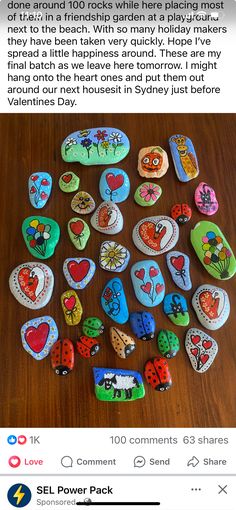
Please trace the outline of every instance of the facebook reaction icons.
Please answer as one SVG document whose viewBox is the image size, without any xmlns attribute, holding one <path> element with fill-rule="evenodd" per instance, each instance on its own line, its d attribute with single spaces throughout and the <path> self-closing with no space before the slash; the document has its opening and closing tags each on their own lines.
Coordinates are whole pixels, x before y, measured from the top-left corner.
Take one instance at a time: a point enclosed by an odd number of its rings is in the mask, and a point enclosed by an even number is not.
<svg viewBox="0 0 236 510">
<path fill-rule="evenodd" d="M 8 489 L 7 497 L 10 504 L 14 507 L 18 508 L 22 508 L 26 506 L 30 503 L 32 495 L 30 490 L 29 487 L 23 484 L 18 483 L 11 486 L 9 490 Z"/>
<path fill-rule="evenodd" d="M 7 441 L 9 445 L 15 445 L 17 442 L 20 445 L 25 445 L 27 441 L 27 440 L 26 436 L 22 435 L 18 436 L 12 435 L 12 434 L 8 436 Z"/>
<path fill-rule="evenodd" d="M 9 466 L 13 468 L 16 468 L 20 466 L 21 462 L 20 458 L 17 456 L 11 456 L 8 461 Z"/>
</svg>

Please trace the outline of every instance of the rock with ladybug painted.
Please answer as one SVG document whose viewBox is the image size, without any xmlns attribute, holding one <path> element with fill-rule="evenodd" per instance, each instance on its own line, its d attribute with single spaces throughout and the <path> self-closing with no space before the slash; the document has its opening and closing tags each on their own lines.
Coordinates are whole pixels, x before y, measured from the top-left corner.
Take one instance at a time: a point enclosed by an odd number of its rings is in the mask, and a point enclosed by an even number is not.
<svg viewBox="0 0 236 510">
<path fill-rule="evenodd" d="M 92 357 L 97 354 L 100 348 L 100 343 L 95 339 L 90 337 L 84 336 L 80 336 L 78 341 L 77 342 L 77 350 L 81 357 L 85 358 L 89 358 Z"/>
<path fill-rule="evenodd" d="M 56 375 L 64 376 L 68 374 L 73 370 L 74 366 L 74 348 L 73 344 L 70 339 L 59 339 L 53 346 L 50 353 L 51 357 L 51 365 Z"/>
<path fill-rule="evenodd" d="M 134 264 L 131 268 L 131 277 L 135 294 L 138 301 L 143 305 L 147 307 L 154 307 L 160 304 L 164 298 L 165 292 L 165 285 L 163 277 L 160 268 L 155 260 L 144 260 Z"/>
<path fill-rule="evenodd" d="M 209 216 L 215 214 L 217 211 L 219 206 L 214 189 L 204 182 L 201 182 L 196 188 L 194 197 L 196 206 L 201 213 Z"/>
<path fill-rule="evenodd" d="M 209 369 L 213 362 L 218 352 L 218 345 L 216 341 L 211 337 L 204 332 L 199 329 L 195 328 L 190 328 L 187 332 L 185 340 L 185 347 L 192 366 L 194 370 L 200 373 L 204 373 Z"/>
<path fill-rule="evenodd" d="M 228 295 L 226 291 L 218 287 L 208 284 L 204 284 L 197 288 L 192 298 L 192 304 L 198 319 L 202 326 L 210 330 L 216 330 L 223 326 L 227 320 L 229 316 L 230 312 L 230 303 Z"/>
<path fill-rule="evenodd" d="M 118 206 L 114 202 L 110 201 L 103 201 L 96 210 L 91 218 L 91 224 L 94 229 L 102 233 L 113 235 L 119 233 L 123 228 L 123 217 L 121 212 Z"/>
<path fill-rule="evenodd" d="M 128 357 L 135 350 L 136 346 L 134 339 L 122 331 L 115 327 L 111 327 L 110 330 L 110 337 L 111 343 L 115 351 L 119 357 L 124 359 Z"/>
<path fill-rule="evenodd" d="M 73 326 L 79 324 L 83 311 L 83 309 L 80 301 L 75 291 L 73 290 L 69 290 L 64 292 L 61 296 L 61 303 L 66 323 L 70 326 Z"/>
<path fill-rule="evenodd" d="M 24 240 L 29 251 L 34 257 L 41 259 L 46 259 L 52 256 L 58 243 L 60 236 L 60 228 L 57 222 L 50 218 L 35 215 L 28 217 L 23 221 L 22 226 L 22 232 Z"/>
<path fill-rule="evenodd" d="M 80 218 L 74 217 L 69 220 L 68 225 L 68 233 L 71 240 L 74 246 L 79 250 L 84 250 L 86 246 L 90 236 L 90 229 L 86 222 Z"/>
<path fill-rule="evenodd" d="M 82 328 L 83 334 L 92 338 L 96 338 L 97 337 L 104 332 L 104 326 L 101 320 L 97 317 L 88 317 L 83 321 Z"/>
<path fill-rule="evenodd" d="M 167 265 L 173 280 L 176 285 L 183 290 L 187 291 L 192 288 L 192 284 L 190 274 L 190 260 L 188 256 L 182 252 L 176 251 L 171 251 L 166 255 L 166 259 Z"/>
<path fill-rule="evenodd" d="M 9 278 L 9 286 L 12 293 L 19 303 L 30 309 L 40 309 L 47 305 L 51 298 L 54 285 L 54 276 L 51 269 L 47 265 L 40 262 L 27 262 L 16 267 L 12 272 Z"/>
<path fill-rule="evenodd" d="M 172 381 L 168 365 L 166 359 L 158 356 L 154 358 L 147 361 L 145 365 L 144 374 L 146 380 L 152 387 L 154 389 L 162 392 L 170 389 L 172 385 Z"/>
<path fill-rule="evenodd" d="M 175 357 L 178 352 L 180 348 L 180 343 L 178 338 L 176 334 L 171 331 L 167 330 L 162 330 L 158 333 L 157 342 L 158 349 L 162 356 L 169 359 Z"/>
<path fill-rule="evenodd" d="M 151 217 L 143 218 L 134 227 L 132 235 L 133 241 L 136 247 L 143 253 L 147 255 L 160 255 L 168 251 L 174 247 L 178 241 L 179 235 L 179 228 L 177 223 L 171 218 L 167 216 L 153 216 Z"/>
<path fill-rule="evenodd" d="M 129 317 L 130 325 L 133 332 L 137 338 L 142 340 L 145 341 L 151 340 L 154 338 L 156 326 L 155 324 L 155 320 L 152 314 L 149 312 L 137 311 L 139 312 L 132 312 Z"/>
<path fill-rule="evenodd" d="M 71 193 L 76 191 L 79 189 L 80 179 L 74 172 L 65 172 L 60 176 L 59 183 L 60 190 L 66 193 Z"/>
<path fill-rule="evenodd" d="M 143 148 L 139 151 L 138 160 L 138 170 L 139 174 L 143 177 L 154 178 L 159 178 L 166 174 L 169 166 L 168 157 L 166 152 L 159 146 L 148 146 L 150 147 Z"/>
<path fill-rule="evenodd" d="M 170 320 L 176 325 L 183 326 L 187 326 L 190 320 L 188 311 L 188 307 L 187 302 L 184 296 L 178 293 L 170 293 L 165 296 L 163 303 L 163 310 Z"/>
<path fill-rule="evenodd" d="M 127 174 L 124 170 L 117 168 L 109 168 L 104 170 L 100 177 L 99 188 L 100 194 L 103 200 L 105 201 L 109 200 L 113 202 L 118 203 L 125 201 L 128 197 L 130 192 L 130 182 L 129 178 Z"/>
<path fill-rule="evenodd" d="M 170 147 L 176 174 L 178 178 L 181 182 L 187 182 L 192 179 L 196 178 L 199 174 L 199 168 L 196 153 L 191 139 L 186 136 L 179 134 L 169 137 L 169 143 Z"/>
<path fill-rule="evenodd" d="M 120 278 L 113 278 L 107 282 L 102 293 L 101 300 L 101 305 L 104 311 L 110 319 L 111 318 L 114 322 L 121 324 L 127 323 L 129 316 L 128 306 L 124 289 L 123 284 Z"/>
<path fill-rule="evenodd" d="M 68 258 L 64 261 L 63 268 L 63 272 L 66 279 L 69 285 L 74 289 L 84 289 L 92 279 L 95 273 L 96 267 L 95 263 L 91 259 L 85 258 Z"/>
<path fill-rule="evenodd" d="M 50 196 L 52 188 L 52 178 L 50 174 L 46 172 L 38 172 L 33 174 L 29 177 L 28 184 L 29 198 L 31 205 L 37 209 L 43 208 L 46 204 Z"/>
<path fill-rule="evenodd" d="M 192 210 L 189 205 L 184 203 L 180 203 L 172 206 L 171 211 L 171 217 L 180 225 L 182 225 L 186 223 L 191 219 L 192 215 Z"/>
<path fill-rule="evenodd" d="M 21 330 L 21 334 L 22 344 L 27 353 L 29 353 L 33 358 L 37 360 L 41 360 L 47 357 L 52 347 L 58 339 L 58 329 L 56 324 L 53 318 L 49 316 L 44 316 L 38 318 L 32 319 L 28 321 L 22 326 Z"/>
<path fill-rule="evenodd" d="M 84 191 L 79 191 L 73 198 L 71 202 L 71 206 L 72 210 L 79 214 L 86 215 L 84 214 L 89 214 L 93 212 L 95 208 L 95 202 L 91 195 L 88 193 Z"/>
</svg>

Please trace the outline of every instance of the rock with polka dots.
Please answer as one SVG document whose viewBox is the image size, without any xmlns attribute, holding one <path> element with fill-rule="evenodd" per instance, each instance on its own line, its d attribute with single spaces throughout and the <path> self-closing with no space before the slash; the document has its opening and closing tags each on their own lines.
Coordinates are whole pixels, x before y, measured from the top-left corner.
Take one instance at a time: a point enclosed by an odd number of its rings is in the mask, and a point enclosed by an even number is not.
<svg viewBox="0 0 236 510">
<path fill-rule="evenodd" d="M 47 305 L 51 298 L 54 285 L 54 276 L 52 270 L 47 265 L 40 262 L 26 262 L 16 267 L 12 272 L 9 278 L 9 286 L 13 295 L 19 303 L 30 309 L 40 309 Z"/>
<path fill-rule="evenodd" d="M 179 225 L 183 225 L 185 224 L 191 219 L 192 215 L 192 210 L 188 204 L 184 203 L 179 203 L 174 205 L 173 205 L 171 209 L 171 216 L 178 224 Z"/>
<path fill-rule="evenodd" d="M 58 329 L 56 324 L 53 318 L 49 316 L 44 316 L 27 321 L 22 327 L 21 330 L 21 334 L 22 344 L 27 353 L 31 355 L 35 360 L 41 360 L 48 356 L 52 347 L 58 339 Z"/>
<path fill-rule="evenodd" d="M 172 380 L 168 365 L 167 359 L 158 356 L 152 359 L 151 359 L 146 362 L 144 372 L 145 378 L 148 384 L 150 384 L 153 389 L 157 391 L 163 392 L 170 389 L 172 385 Z"/>
<path fill-rule="evenodd" d="M 228 318 L 230 313 L 230 303 L 228 295 L 226 291 L 216 286 L 208 284 L 204 284 L 197 288 L 192 298 L 192 304 L 198 319 L 202 326 L 210 330 L 216 330 L 220 328 L 224 325 Z"/>
<path fill-rule="evenodd" d="M 134 339 L 126 333 L 115 327 L 111 327 L 110 330 L 110 337 L 111 343 L 115 351 L 119 357 L 124 359 L 128 357 L 135 350 L 136 346 Z"/>
</svg>

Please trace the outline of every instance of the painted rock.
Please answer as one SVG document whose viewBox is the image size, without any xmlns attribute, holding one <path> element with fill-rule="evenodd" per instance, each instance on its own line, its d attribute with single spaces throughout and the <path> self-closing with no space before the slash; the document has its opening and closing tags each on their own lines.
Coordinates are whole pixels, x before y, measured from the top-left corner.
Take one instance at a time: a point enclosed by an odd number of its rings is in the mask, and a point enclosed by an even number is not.
<svg viewBox="0 0 236 510">
<path fill-rule="evenodd" d="M 158 200 L 162 194 L 162 188 L 158 185 L 148 182 L 146 182 L 140 185 L 139 185 L 135 192 L 134 197 L 135 202 L 140 205 L 145 207 L 154 205 Z"/>
<path fill-rule="evenodd" d="M 135 371 L 109 368 L 93 368 L 95 384 L 95 393 L 98 400 L 118 402 L 121 401 L 130 401 L 145 397 L 145 390 L 141 374 Z"/>
<path fill-rule="evenodd" d="M 49 354 L 50 350 L 57 340 L 58 338 L 58 331 L 57 326 L 54 320 L 49 316 L 42 316 L 44 317 L 37 318 L 30 320 L 23 325 L 21 329 L 21 334 L 22 344 L 24 348 L 31 356 L 37 360 L 41 360 L 45 358 Z"/>
<path fill-rule="evenodd" d="M 38 216 L 31 216 L 26 218 L 23 222 L 22 227 L 22 232 L 24 240 L 29 251 L 34 257 L 41 259 L 46 259 L 50 257 L 54 254 L 55 248 L 59 240 L 60 236 L 60 228 L 57 222 L 52 219 L 46 217 Z"/>
<path fill-rule="evenodd" d="M 199 174 L 199 170 L 197 158 L 195 150 L 191 139 L 183 135 L 176 134 L 169 138 L 169 143 L 174 165 L 177 177 L 182 182 L 187 182 L 192 179 L 196 178 Z"/>
<path fill-rule="evenodd" d="M 165 391 L 170 389 L 172 385 L 172 381 L 167 361 L 159 356 L 147 361 L 145 365 L 144 373 L 146 381 L 152 386 L 152 388 L 158 391 Z"/>
<path fill-rule="evenodd" d="M 51 365 L 56 375 L 64 376 L 68 374 L 73 370 L 74 366 L 74 348 L 73 344 L 70 339 L 63 339 L 57 341 L 53 346 L 50 353 L 51 359 Z"/>
<path fill-rule="evenodd" d="M 138 160 L 138 170 L 139 174 L 143 177 L 155 178 L 159 178 L 166 174 L 169 166 L 168 157 L 166 152 L 159 146 L 148 146 L 150 147 L 143 148 L 139 151 Z"/>
<path fill-rule="evenodd" d="M 175 357 L 178 352 L 180 348 L 180 343 L 178 338 L 176 334 L 171 331 L 167 330 L 161 330 L 158 335 L 157 339 L 157 343 L 158 349 L 163 357 L 170 358 L 171 358 Z"/>
<path fill-rule="evenodd" d="M 177 251 L 170 251 L 166 256 L 167 265 L 170 272 L 173 280 L 176 285 L 183 290 L 187 291 L 192 288 L 192 284 L 190 274 L 190 260 L 187 254 Z"/>
<path fill-rule="evenodd" d="M 196 189 L 194 197 L 196 206 L 201 213 L 210 216 L 216 213 L 218 209 L 219 206 L 214 189 L 207 184 L 203 182 L 201 182 Z"/>
<path fill-rule="evenodd" d="M 68 258 L 64 261 L 63 268 L 64 275 L 70 287 L 74 289 L 84 289 L 92 279 L 95 273 L 96 267 L 95 263 L 91 259 L 85 258 Z"/>
<path fill-rule="evenodd" d="M 31 205 L 36 208 L 39 209 L 43 208 L 46 204 L 50 196 L 52 188 L 52 178 L 50 174 L 45 172 L 38 172 L 32 174 L 29 178 L 28 182 L 29 198 Z"/>
<path fill-rule="evenodd" d="M 120 232 L 123 228 L 123 217 L 121 211 L 115 203 L 111 201 L 103 201 L 99 206 L 94 213 L 91 218 L 91 224 L 93 228 L 100 232 L 112 235 Z"/>
<path fill-rule="evenodd" d="M 129 178 L 127 174 L 124 170 L 117 168 L 107 168 L 102 174 L 100 178 L 99 187 L 100 194 L 103 200 L 107 201 L 112 201 L 116 203 L 123 202 L 128 198 L 130 191 L 130 182 Z"/>
<path fill-rule="evenodd" d="M 192 304 L 199 321 L 202 325 L 204 327 L 210 330 L 216 330 L 223 326 L 223 325 L 227 320 L 229 316 L 230 312 L 230 304 L 228 295 L 226 291 L 218 287 L 208 284 L 204 284 L 199 287 L 194 294 L 192 300 Z"/>
<path fill-rule="evenodd" d="M 96 338 L 97 337 L 104 332 L 104 326 L 101 320 L 102 319 L 100 319 L 96 317 L 89 317 L 85 319 L 82 326 L 82 330 L 84 334 L 84 335 L 88 336 L 92 338 Z"/>
<path fill-rule="evenodd" d="M 214 223 L 206 221 L 202 221 L 196 224 L 190 235 L 191 242 L 199 259 L 209 274 L 217 279 L 225 280 L 233 277 L 236 271 L 236 259 L 230 246 L 219 227 Z"/>
<path fill-rule="evenodd" d="M 101 298 L 101 305 L 105 313 L 114 321 L 120 324 L 123 324 L 127 322 L 129 317 L 129 313 L 125 294 L 122 282 L 119 278 L 114 278 L 111 280 L 109 280 L 104 289 Z"/>
<path fill-rule="evenodd" d="M 77 342 L 77 350 L 81 357 L 84 358 L 89 358 L 97 354 L 100 349 L 100 344 L 98 341 L 91 337 L 92 338 L 85 336 L 80 336 L 79 340 Z"/>
<path fill-rule="evenodd" d="M 9 279 L 9 286 L 12 293 L 19 303 L 31 309 L 39 309 L 44 307 L 50 301 L 54 285 L 54 276 L 50 268 L 45 264 L 34 262 L 27 262 L 16 267 L 12 272 Z"/>
<path fill-rule="evenodd" d="M 95 208 L 95 202 L 91 195 L 88 193 L 84 191 L 79 191 L 73 198 L 71 202 L 71 206 L 72 210 L 79 214 L 89 214 L 93 212 Z"/>
<path fill-rule="evenodd" d="M 63 141 L 61 149 L 61 154 L 64 161 L 69 162 L 78 162 L 84 165 L 93 166 L 91 165 L 115 164 L 124 159 L 129 152 L 130 148 L 129 140 L 125 133 L 116 128 L 104 127 L 97 128 L 92 128 L 77 131 L 67 136 L 67 138 Z"/>
<path fill-rule="evenodd" d="M 155 324 L 155 320 L 153 316 L 150 312 L 144 312 L 141 311 L 137 312 L 132 312 L 129 317 L 130 325 L 133 332 L 137 338 L 142 340 L 145 341 L 151 340 L 154 338 L 156 326 Z"/>
<path fill-rule="evenodd" d="M 178 293 L 170 293 L 165 296 L 163 304 L 163 310 L 164 312 L 174 324 L 181 326 L 187 326 L 190 320 L 188 310 L 187 302 L 184 296 Z"/>
<path fill-rule="evenodd" d="M 111 343 L 115 351 L 119 357 L 124 359 L 128 357 L 135 350 L 136 346 L 134 339 L 128 335 L 117 328 L 111 326 L 110 331 L 110 337 Z"/>
<path fill-rule="evenodd" d="M 83 311 L 83 309 L 80 301 L 75 291 L 73 290 L 68 290 L 63 293 L 61 297 L 61 303 L 66 323 L 70 326 L 73 326 L 79 324 Z"/>
<path fill-rule="evenodd" d="M 60 177 L 59 182 L 59 186 L 62 191 L 67 193 L 71 193 L 77 191 L 79 188 L 80 182 L 80 178 L 73 172 L 64 172 Z"/>
<path fill-rule="evenodd" d="M 144 260 L 134 264 L 131 269 L 131 277 L 133 285 L 134 290 L 136 297 L 141 304 L 148 307 L 153 307 L 159 305 L 164 298 L 165 292 L 165 285 L 163 277 L 160 269 L 156 261 L 152 260 Z"/>
<path fill-rule="evenodd" d="M 179 237 L 179 228 L 176 222 L 171 218 L 167 216 L 152 216 L 141 220 L 135 225 L 132 236 L 135 246 L 143 253 L 147 255 L 159 255 L 173 248 L 177 242 Z"/>
<path fill-rule="evenodd" d="M 75 217 L 69 220 L 68 225 L 68 233 L 71 240 L 75 247 L 79 250 L 84 250 L 86 246 L 90 236 L 90 229 L 87 223 L 83 220 L 79 218 Z"/>
<path fill-rule="evenodd" d="M 218 345 L 216 341 L 204 332 L 199 329 L 195 328 L 190 328 L 187 332 L 185 340 L 185 347 L 190 360 L 192 366 L 194 370 L 200 373 L 204 373 L 209 369 L 213 362 L 217 354 L 218 350 Z"/>
<path fill-rule="evenodd" d="M 125 270 L 129 262 L 130 258 L 130 253 L 127 248 L 118 243 L 114 241 L 104 241 L 101 245 L 100 249 L 99 262 L 100 267 L 105 270 L 113 272 L 121 272 Z"/>
<path fill-rule="evenodd" d="M 177 225 L 182 225 L 186 223 L 191 219 L 192 215 L 192 210 L 188 204 L 182 203 L 178 204 L 176 204 L 172 207 L 171 212 L 171 217 L 179 224 Z"/>
</svg>

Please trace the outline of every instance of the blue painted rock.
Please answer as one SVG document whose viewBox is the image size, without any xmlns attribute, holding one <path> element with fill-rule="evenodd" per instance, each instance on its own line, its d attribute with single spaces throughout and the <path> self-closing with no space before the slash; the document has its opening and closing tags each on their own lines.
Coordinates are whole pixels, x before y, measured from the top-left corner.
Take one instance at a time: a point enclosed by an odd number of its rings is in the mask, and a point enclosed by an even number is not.
<svg viewBox="0 0 236 510">
<path fill-rule="evenodd" d="M 207 221 L 202 221 L 196 224 L 190 235 L 191 242 L 196 253 L 199 259 L 209 274 L 217 279 L 225 280 L 233 277 L 236 271 L 236 261 L 232 250 L 228 242 L 219 227 L 214 223 Z"/>
<path fill-rule="evenodd" d="M 183 290 L 187 291 L 192 288 L 192 284 L 190 274 L 190 260 L 187 254 L 177 251 L 170 251 L 166 256 L 167 265 L 170 272 L 173 280 L 176 285 Z"/>
<path fill-rule="evenodd" d="M 160 350 L 161 355 L 169 359 L 175 357 L 178 352 L 180 348 L 180 343 L 178 338 L 176 334 L 171 331 L 167 330 L 161 330 L 158 335 L 157 340 L 157 345 L 159 352 Z"/>
<path fill-rule="evenodd" d="M 77 191 L 79 188 L 80 182 L 80 178 L 73 172 L 65 172 L 60 176 L 59 183 L 60 190 L 66 193 L 71 193 Z"/>
<path fill-rule="evenodd" d="M 214 189 L 207 184 L 203 182 L 201 182 L 196 188 L 194 197 L 196 206 L 201 213 L 209 216 L 215 214 L 217 211 L 219 206 Z"/>
<path fill-rule="evenodd" d="M 120 358 L 125 359 L 135 350 L 136 346 L 134 339 L 122 331 L 115 327 L 111 327 L 110 330 L 110 337 L 111 343 L 115 351 Z"/>
<path fill-rule="evenodd" d="M 85 258 L 68 258 L 64 261 L 63 268 L 64 275 L 70 287 L 74 289 L 84 289 L 92 279 L 95 273 L 96 267 L 95 263 L 91 259 Z"/>
<path fill-rule="evenodd" d="M 95 384 L 95 393 L 98 400 L 118 402 L 136 400 L 145 396 L 145 390 L 141 374 L 135 371 L 109 368 L 93 368 Z"/>
<path fill-rule="evenodd" d="M 104 332 L 104 326 L 101 320 L 97 317 L 89 317 L 85 319 L 82 326 L 82 330 L 84 334 L 84 335 L 88 336 L 92 338 L 96 338 L 97 337 Z"/>
<path fill-rule="evenodd" d="M 61 148 L 61 154 L 64 161 L 69 162 L 78 162 L 84 165 L 94 166 L 93 165 L 115 164 L 124 159 L 129 152 L 130 148 L 129 140 L 125 133 L 116 128 L 104 127 L 100 127 L 98 128 L 90 128 L 82 130 L 79 130 L 68 135 L 66 139 L 63 142 Z"/>
<path fill-rule="evenodd" d="M 95 202 L 91 195 L 88 193 L 84 191 L 79 191 L 73 198 L 71 202 L 71 206 L 72 210 L 79 214 L 86 215 L 84 214 L 89 214 L 93 212 L 95 208 Z"/>
<path fill-rule="evenodd" d="M 188 204 L 184 203 L 180 203 L 172 206 L 171 211 L 171 216 L 178 224 L 179 225 L 183 225 L 185 224 L 191 219 L 192 215 L 192 210 Z"/>
<path fill-rule="evenodd" d="M 162 392 L 170 389 L 172 385 L 172 381 L 167 361 L 165 359 L 158 356 L 158 357 L 148 360 L 145 365 L 144 374 L 147 382 L 151 385 L 153 389 Z"/>
<path fill-rule="evenodd" d="M 147 255 L 159 255 L 173 248 L 177 242 L 179 237 L 179 228 L 176 222 L 171 218 L 167 216 L 154 216 L 146 218 L 139 221 L 134 228 L 132 236 L 135 246 L 143 253 Z"/>
<path fill-rule="evenodd" d="M 168 156 L 166 152 L 159 146 L 151 146 L 143 148 L 139 151 L 138 160 L 138 170 L 139 174 L 143 177 L 154 178 L 159 178 L 163 176 L 167 171 L 169 167 Z"/>
<path fill-rule="evenodd" d="M 96 210 L 91 218 L 91 224 L 93 228 L 102 233 L 110 234 L 111 235 L 119 233 L 123 228 L 123 217 L 121 212 L 117 205 L 113 202 L 109 201 L 103 201 Z"/>
<path fill-rule="evenodd" d="M 65 320 L 67 325 L 71 326 L 78 325 L 81 319 L 81 318 L 83 311 L 82 305 L 75 291 L 73 290 L 69 290 L 64 292 L 61 296 L 61 303 L 64 314 Z"/>
<path fill-rule="evenodd" d="M 24 348 L 31 356 L 37 360 L 41 360 L 45 358 L 49 353 L 52 347 L 58 339 L 58 331 L 57 326 L 54 320 L 49 316 L 42 316 L 44 317 L 37 318 L 30 320 L 23 325 L 21 329 L 21 334 L 22 344 Z"/>
<path fill-rule="evenodd" d="M 105 313 L 114 321 L 120 324 L 124 324 L 128 321 L 129 315 L 127 303 L 125 294 L 122 282 L 119 278 L 114 278 L 108 281 L 102 293 L 101 300 L 101 305 Z"/>
<path fill-rule="evenodd" d="M 187 326 L 190 320 L 188 310 L 187 302 L 184 296 L 178 293 L 170 293 L 165 296 L 163 304 L 163 311 L 174 324 L 181 326 Z"/>
<path fill-rule="evenodd" d="M 200 373 L 204 373 L 209 369 L 213 362 L 217 354 L 218 350 L 218 345 L 216 341 L 211 337 L 204 332 L 199 329 L 195 328 L 190 328 L 187 332 L 185 340 L 185 347 L 192 366 L 194 370 Z"/>
<path fill-rule="evenodd" d="M 105 270 L 112 272 L 121 272 L 125 270 L 129 262 L 130 258 L 130 253 L 127 248 L 118 243 L 114 241 L 104 241 L 101 245 L 100 249 L 99 262 L 100 267 Z"/>
<path fill-rule="evenodd" d="M 77 350 L 81 357 L 84 358 L 90 358 L 94 356 L 99 352 L 100 348 L 100 343 L 95 339 L 91 337 L 84 336 L 80 336 L 79 340 L 77 342 Z"/>
<path fill-rule="evenodd" d="M 187 182 L 195 178 L 199 175 L 199 170 L 197 158 L 195 150 L 191 139 L 183 135 L 176 134 L 169 138 L 169 143 L 174 165 L 177 177 L 182 182 Z"/>
<path fill-rule="evenodd" d="M 154 205 L 162 195 L 162 188 L 158 185 L 153 183 L 147 182 L 144 183 L 139 185 L 135 192 L 134 198 L 135 202 L 141 206 L 145 207 Z"/>
<path fill-rule="evenodd" d="M 34 257 L 41 259 L 46 259 L 50 257 L 54 254 L 55 248 L 58 243 L 60 236 L 60 228 L 57 222 L 52 219 L 46 217 L 38 216 L 30 216 L 25 219 L 22 224 L 22 232 L 24 240 L 29 251 Z"/>
<path fill-rule="evenodd" d="M 100 178 L 99 187 L 100 195 L 104 201 L 112 201 L 117 203 L 125 201 L 128 197 L 130 192 L 130 182 L 129 178 L 127 174 L 124 170 L 117 168 L 107 168 L 102 174 Z"/>
<path fill-rule="evenodd" d="M 44 307 L 50 301 L 54 285 L 54 276 L 50 268 L 45 264 L 34 262 L 27 262 L 16 267 L 12 272 L 9 279 L 9 286 L 12 293 L 19 303 L 31 309 L 39 309 Z"/>
<path fill-rule="evenodd" d="M 129 317 L 130 325 L 133 332 L 137 338 L 142 340 L 145 341 L 151 340 L 154 338 L 156 326 L 155 324 L 155 320 L 153 316 L 150 312 L 144 312 L 141 311 L 137 312 L 132 312 Z"/>
<path fill-rule="evenodd" d="M 153 307 L 159 305 L 164 298 L 165 292 L 165 285 L 163 277 L 160 269 L 156 261 L 152 260 L 144 260 L 134 264 L 131 269 L 131 277 L 135 294 L 139 302 L 145 306 L 149 307 Z"/>
<path fill-rule="evenodd" d="M 202 325 L 204 327 L 210 330 L 216 330 L 223 326 L 227 320 L 229 316 L 230 312 L 230 304 L 228 295 L 226 291 L 218 287 L 208 284 L 204 284 L 197 288 L 192 298 L 192 304 L 199 321 Z"/>
<path fill-rule="evenodd" d="M 90 229 L 87 223 L 83 220 L 79 218 L 75 217 L 70 219 L 67 226 L 69 236 L 74 246 L 79 250 L 84 250 L 86 246 L 90 236 Z"/>
<path fill-rule="evenodd" d="M 31 205 L 37 209 L 43 208 L 46 204 L 50 196 L 52 188 L 52 178 L 50 174 L 45 172 L 39 172 L 31 174 L 28 181 L 29 198 Z"/>
<path fill-rule="evenodd" d="M 73 344 L 70 339 L 66 338 L 67 339 L 58 340 L 53 346 L 50 353 L 51 361 L 51 365 L 56 375 L 64 376 L 69 374 L 73 370 L 74 366 L 74 348 Z"/>
</svg>

